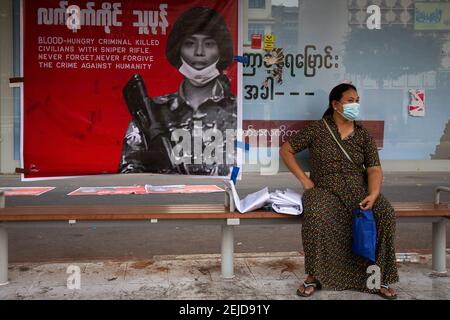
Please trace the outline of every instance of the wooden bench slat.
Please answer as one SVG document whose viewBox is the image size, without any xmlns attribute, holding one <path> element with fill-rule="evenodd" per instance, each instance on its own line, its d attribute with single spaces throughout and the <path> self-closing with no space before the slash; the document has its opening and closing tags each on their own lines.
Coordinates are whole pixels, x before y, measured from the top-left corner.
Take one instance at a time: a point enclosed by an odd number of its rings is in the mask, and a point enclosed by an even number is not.
<svg viewBox="0 0 450 320">
<path fill-rule="evenodd" d="M 275 219 L 288 218 L 298 219 L 298 216 L 290 216 L 262 210 L 241 214 L 237 212 L 228 212 L 227 208 L 220 204 L 193 204 L 189 205 L 137 205 L 131 206 L 109 205 L 76 205 L 66 206 L 62 205 L 54 206 L 31 206 L 9 207 L 0 210 L 0 222 L 27 221 L 64 221 L 73 220 L 98 221 L 102 220 L 121 221 L 125 220 L 176 219 L 225 219 L 229 218 L 252 219 L 258 219 L 271 218 Z M 450 203 L 444 203 L 436 207 L 433 203 L 397 203 L 391 203 L 396 211 L 396 217 L 450 217 Z"/>
<path fill-rule="evenodd" d="M 441 204 L 437 206 L 433 204 L 419 203 L 393 203 L 393 206 L 396 211 L 403 210 L 416 210 L 414 209 L 421 210 L 450 210 L 450 204 Z"/>
<path fill-rule="evenodd" d="M 283 218 L 283 215 L 271 212 L 263 211 L 259 211 L 243 214 L 236 212 L 230 212 L 222 205 L 164 205 L 150 206 L 146 205 L 138 206 L 126 206 L 126 213 L 124 207 L 118 206 L 85 206 L 81 205 L 77 206 L 33 206 L 9 207 L 0 210 L 0 221 L 54 221 L 77 220 L 138 220 L 161 219 L 216 219 L 239 218 Z"/>
</svg>

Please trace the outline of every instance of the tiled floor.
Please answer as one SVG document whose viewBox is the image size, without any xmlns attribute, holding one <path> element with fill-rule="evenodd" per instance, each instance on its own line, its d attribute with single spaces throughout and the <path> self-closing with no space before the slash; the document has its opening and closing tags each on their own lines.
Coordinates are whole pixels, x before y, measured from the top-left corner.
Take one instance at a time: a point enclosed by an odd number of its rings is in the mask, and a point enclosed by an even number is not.
<svg viewBox="0 0 450 320">
<path fill-rule="evenodd" d="M 151 260 L 131 261 L 110 261 L 82 263 L 11 264 L 9 272 L 10 284 L 0 288 L 0 299 L 212 299 L 235 299 L 239 300 L 254 299 L 304 299 L 296 296 L 295 291 L 304 277 L 304 259 L 297 252 L 285 253 L 253 254 L 235 254 L 235 278 L 231 280 L 221 279 L 219 255 L 158 256 Z M 450 277 L 432 277 L 430 256 L 423 256 L 419 263 L 399 263 L 400 282 L 395 285 L 400 299 L 450 299 Z M 316 292 L 311 299 L 348 299 L 357 300 L 382 299 L 376 295 L 347 291 L 325 290 Z M 67 286 L 68 277 L 67 268 L 72 265 L 79 266 L 81 273 L 81 289 L 71 291 Z"/>
</svg>

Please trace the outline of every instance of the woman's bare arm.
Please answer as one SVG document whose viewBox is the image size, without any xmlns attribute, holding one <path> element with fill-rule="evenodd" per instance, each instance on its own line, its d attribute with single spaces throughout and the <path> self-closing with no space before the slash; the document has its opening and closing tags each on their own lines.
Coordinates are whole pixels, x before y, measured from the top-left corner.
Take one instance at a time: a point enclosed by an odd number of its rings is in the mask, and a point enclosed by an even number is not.
<svg viewBox="0 0 450 320">
<path fill-rule="evenodd" d="M 289 142 L 285 142 L 281 147 L 279 152 L 280 156 L 283 160 L 287 167 L 301 183 L 305 189 L 310 189 L 314 187 L 314 184 L 311 179 L 307 176 L 298 163 L 295 157 L 295 153 L 292 147 Z"/>
</svg>

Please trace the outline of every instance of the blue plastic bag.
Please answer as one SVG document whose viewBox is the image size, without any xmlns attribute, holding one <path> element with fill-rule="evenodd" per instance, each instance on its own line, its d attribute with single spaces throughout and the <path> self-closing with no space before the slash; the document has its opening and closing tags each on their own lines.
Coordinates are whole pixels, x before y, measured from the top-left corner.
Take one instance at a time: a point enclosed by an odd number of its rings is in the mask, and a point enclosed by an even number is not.
<svg viewBox="0 0 450 320">
<path fill-rule="evenodd" d="M 367 210 L 363 210 L 359 208 L 357 208 L 352 211 L 354 216 L 352 234 L 353 232 L 352 246 L 352 250 L 355 254 L 366 258 L 374 262 L 376 261 L 376 223 L 373 211 L 371 209 Z"/>
</svg>

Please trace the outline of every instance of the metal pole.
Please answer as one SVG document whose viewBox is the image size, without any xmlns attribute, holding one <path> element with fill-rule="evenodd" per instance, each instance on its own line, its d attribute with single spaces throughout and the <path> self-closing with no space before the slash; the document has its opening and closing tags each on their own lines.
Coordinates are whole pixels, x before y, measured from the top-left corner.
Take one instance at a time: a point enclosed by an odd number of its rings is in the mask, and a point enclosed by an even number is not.
<svg viewBox="0 0 450 320">
<path fill-rule="evenodd" d="M 440 204 L 440 192 L 442 191 L 446 192 L 450 192 L 450 187 L 439 186 L 435 188 L 435 204 L 438 205 Z"/>
<path fill-rule="evenodd" d="M 229 210 L 230 212 L 234 212 L 236 211 L 236 207 L 235 206 L 233 194 L 231 189 L 229 187 L 227 194 L 228 192 Z"/>
<path fill-rule="evenodd" d="M 8 283 L 8 236 L 6 231 L 4 227 L 0 225 L 0 286 L 7 285 Z"/>
<path fill-rule="evenodd" d="M 224 205 L 226 208 L 229 208 L 230 204 L 230 199 L 228 191 L 230 189 L 228 188 L 229 187 L 225 188 L 225 193 L 224 191 L 225 196 Z"/>
<path fill-rule="evenodd" d="M 435 222 L 432 225 L 432 268 L 433 272 L 439 275 L 447 275 L 446 264 L 446 222 L 443 218 L 441 221 Z M 435 205 L 440 205 L 440 195 L 441 191 L 450 192 L 450 187 L 437 186 L 435 190 Z"/>
<path fill-rule="evenodd" d="M 5 193 L 2 191 L 0 191 L 0 209 L 5 208 Z"/>
<path fill-rule="evenodd" d="M 9 284 L 8 283 L 8 237 L 6 229 L 0 224 L 0 286 Z M 0 210 L 4 208 L 5 208 L 5 196 L 4 192 L 0 192 Z"/>
<path fill-rule="evenodd" d="M 230 279 L 234 278 L 234 226 L 230 225 L 222 225 L 222 231 L 221 264 L 221 271 L 223 279 Z"/>
<path fill-rule="evenodd" d="M 432 228 L 432 269 L 434 273 L 445 275 L 447 273 L 446 266 L 446 221 L 442 219 L 441 221 L 433 223 Z"/>
</svg>

